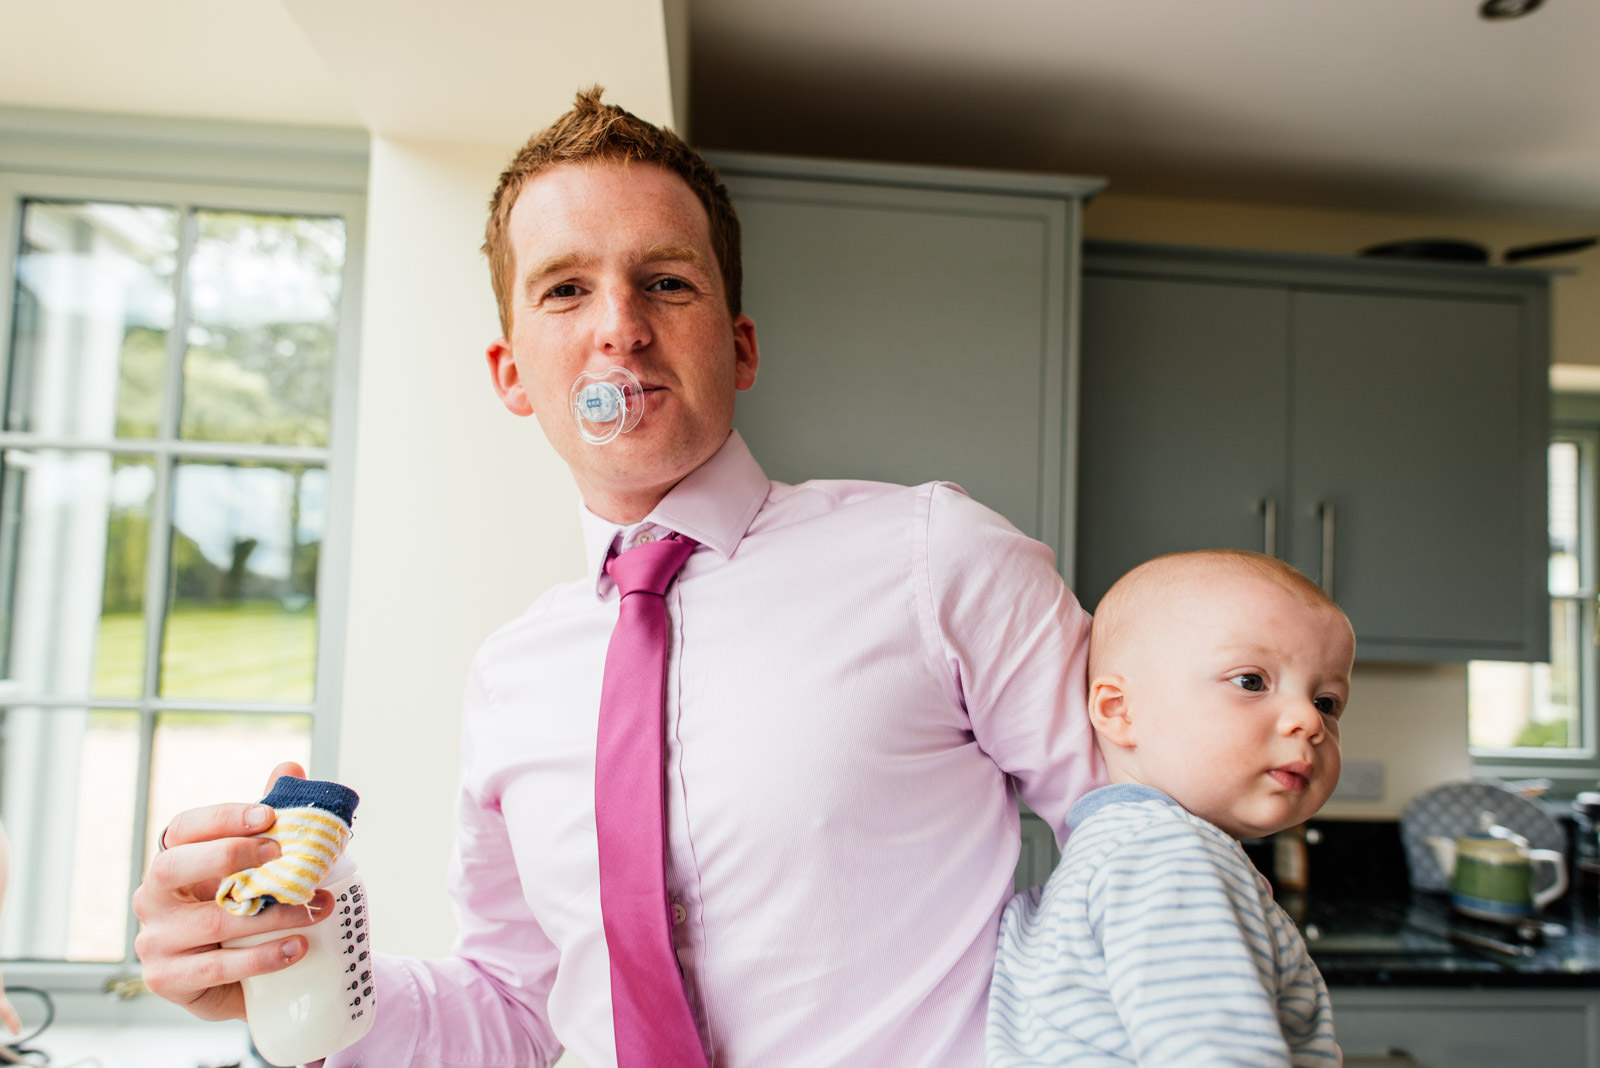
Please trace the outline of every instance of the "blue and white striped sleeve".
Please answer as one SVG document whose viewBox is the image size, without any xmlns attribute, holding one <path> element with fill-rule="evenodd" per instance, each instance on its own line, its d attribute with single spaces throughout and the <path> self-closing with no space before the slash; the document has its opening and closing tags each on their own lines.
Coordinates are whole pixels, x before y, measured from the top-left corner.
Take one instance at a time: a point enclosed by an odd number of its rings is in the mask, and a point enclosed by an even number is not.
<svg viewBox="0 0 1600 1068">
<path fill-rule="evenodd" d="M 1263 911 L 1253 868 L 1236 860 L 1232 843 L 1178 819 L 1157 824 L 1127 848 L 1112 850 L 1089 880 L 1089 920 L 1103 949 L 1109 992 L 1139 1064 L 1237 1065 L 1241 1068 L 1291 1068 L 1290 1052 L 1279 1022 L 1277 1001 L 1278 965 L 1273 929 Z"/>
</svg>

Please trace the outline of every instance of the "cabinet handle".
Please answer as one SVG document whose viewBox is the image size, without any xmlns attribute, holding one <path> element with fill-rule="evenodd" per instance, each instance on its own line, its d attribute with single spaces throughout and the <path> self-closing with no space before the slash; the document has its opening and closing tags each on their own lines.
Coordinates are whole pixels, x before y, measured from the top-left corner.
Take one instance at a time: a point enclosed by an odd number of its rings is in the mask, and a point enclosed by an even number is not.
<svg viewBox="0 0 1600 1068">
<path fill-rule="evenodd" d="M 1270 556 L 1277 556 L 1277 505 L 1274 498 L 1266 497 L 1259 502 L 1258 507 L 1263 515 L 1263 553 Z"/>
<path fill-rule="evenodd" d="M 1336 524 L 1334 507 L 1331 503 L 1323 502 L 1318 505 L 1322 528 L 1321 586 L 1330 599 L 1334 598 L 1334 567 Z"/>
</svg>

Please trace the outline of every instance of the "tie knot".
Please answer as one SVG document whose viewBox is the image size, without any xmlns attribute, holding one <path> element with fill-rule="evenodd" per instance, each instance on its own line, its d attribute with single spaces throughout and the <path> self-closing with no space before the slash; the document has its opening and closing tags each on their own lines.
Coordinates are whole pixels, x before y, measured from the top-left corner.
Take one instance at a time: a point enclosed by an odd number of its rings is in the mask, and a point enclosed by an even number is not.
<svg viewBox="0 0 1600 1068">
<path fill-rule="evenodd" d="M 641 591 L 659 596 L 664 594 L 674 577 L 697 545 L 696 541 L 677 535 L 668 538 L 640 544 L 610 559 L 606 564 L 606 569 L 616 583 L 621 597 Z"/>
</svg>

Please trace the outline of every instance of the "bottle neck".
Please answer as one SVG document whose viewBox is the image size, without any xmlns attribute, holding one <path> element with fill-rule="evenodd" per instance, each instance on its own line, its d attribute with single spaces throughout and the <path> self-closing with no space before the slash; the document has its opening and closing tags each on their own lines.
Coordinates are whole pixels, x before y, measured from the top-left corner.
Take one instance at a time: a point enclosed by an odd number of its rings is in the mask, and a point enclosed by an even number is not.
<svg viewBox="0 0 1600 1068">
<path fill-rule="evenodd" d="M 346 848 L 338 859 L 330 867 L 326 875 L 318 885 L 322 887 L 330 887 L 336 884 L 346 881 L 357 874 L 358 868 L 355 860 L 350 850 Z"/>
</svg>

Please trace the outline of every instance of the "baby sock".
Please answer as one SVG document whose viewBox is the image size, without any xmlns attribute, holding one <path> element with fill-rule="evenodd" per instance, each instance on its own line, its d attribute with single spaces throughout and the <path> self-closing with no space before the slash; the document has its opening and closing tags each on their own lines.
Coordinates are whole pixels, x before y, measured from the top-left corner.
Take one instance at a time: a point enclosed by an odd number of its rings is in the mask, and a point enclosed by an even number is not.
<svg viewBox="0 0 1600 1068">
<path fill-rule="evenodd" d="M 235 873 L 219 884 L 217 903 L 236 916 L 253 916 L 268 903 L 306 905 L 349 839 L 354 812 L 359 800 L 356 792 L 335 782 L 299 779 L 283 775 L 261 801 L 277 810 L 277 820 L 261 835 L 279 842 L 282 855 L 267 864 Z"/>
</svg>

